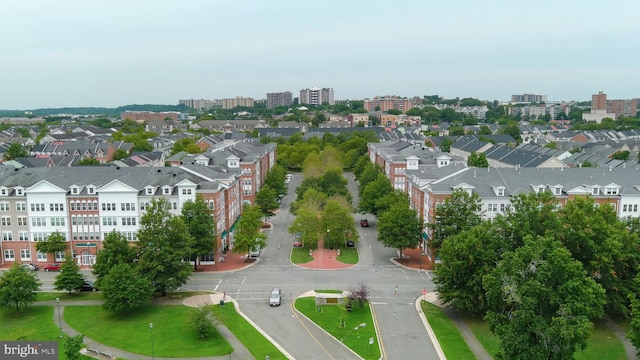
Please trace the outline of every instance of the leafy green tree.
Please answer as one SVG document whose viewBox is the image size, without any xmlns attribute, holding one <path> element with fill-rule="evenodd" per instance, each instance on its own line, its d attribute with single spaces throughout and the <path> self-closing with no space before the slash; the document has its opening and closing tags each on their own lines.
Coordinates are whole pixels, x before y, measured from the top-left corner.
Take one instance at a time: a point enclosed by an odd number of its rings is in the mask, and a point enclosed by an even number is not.
<svg viewBox="0 0 640 360">
<path fill-rule="evenodd" d="M 3 156 L 5 160 L 12 160 L 18 158 L 26 157 L 28 156 L 28 152 L 27 151 L 21 144 L 17 143 L 11 143 L 11 144 Z"/>
<path fill-rule="evenodd" d="M 278 194 L 276 193 L 275 189 L 271 188 L 268 184 L 265 184 L 256 195 L 255 202 L 258 207 L 265 218 L 273 215 L 273 211 L 279 207 L 279 203 L 277 201 Z"/>
<path fill-rule="evenodd" d="M 479 131 L 479 135 L 491 135 L 492 133 L 491 129 L 488 126 L 484 125 L 480 127 Z"/>
<path fill-rule="evenodd" d="M 261 230 L 263 222 L 262 219 L 262 214 L 258 206 L 247 204 L 245 204 L 243 208 L 243 213 L 235 228 L 235 236 L 234 245 L 232 249 L 232 253 L 243 254 L 247 253 L 259 246 L 262 248 L 266 246 L 267 235 L 262 232 Z"/>
<path fill-rule="evenodd" d="M 182 151 L 192 154 L 201 152 L 201 150 L 195 143 L 194 138 L 183 138 L 176 141 L 173 145 L 170 154 L 172 156 Z"/>
<path fill-rule="evenodd" d="M 575 259 L 581 262 L 589 275 L 606 290 L 607 301 L 605 310 L 609 313 L 616 313 L 625 316 L 630 312 L 629 296 L 640 292 L 640 288 L 634 279 L 640 270 L 638 265 L 640 261 L 640 241 L 638 233 L 630 233 L 623 221 L 618 220 L 616 212 L 611 206 L 604 204 L 596 207 L 593 198 L 575 198 L 568 202 L 560 212 L 559 220 L 563 225 L 551 234 L 565 245 Z"/>
<path fill-rule="evenodd" d="M 16 262 L 10 269 L 1 273 L 0 278 L 0 306 L 8 308 L 15 308 L 16 313 L 20 313 L 25 308 L 37 300 L 37 293 L 40 289 L 41 283 L 34 273 L 21 268 Z"/>
<path fill-rule="evenodd" d="M 520 139 L 520 134 L 521 132 L 519 127 L 517 123 L 514 122 L 502 127 L 499 132 L 502 134 L 512 135 L 511 136 L 517 141 L 521 140 Z"/>
<path fill-rule="evenodd" d="M 439 147 L 442 152 L 448 153 L 453 143 L 452 139 L 448 137 L 444 137 L 441 142 L 440 147 Z"/>
<path fill-rule="evenodd" d="M 267 185 L 276 191 L 277 195 L 283 195 L 287 194 L 287 187 L 285 182 L 286 176 L 286 172 L 284 168 L 280 165 L 274 165 L 271 169 L 267 174 L 265 178 L 265 186 Z"/>
<path fill-rule="evenodd" d="M 613 159 L 620 160 L 624 160 L 624 161 L 628 160 L 630 153 L 628 150 L 623 150 L 625 151 L 618 151 L 614 153 L 611 157 Z"/>
<path fill-rule="evenodd" d="M 408 198 L 403 201 L 399 201 L 391 205 L 390 209 L 378 215 L 378 239 L 387 247 L 398 249 L 400 258 L 402 258 L 402 251 L 406 248 L 414 248 L 418 246 L 422 240 L 421 236 L 422 230 L 422 222 L 418 217 L 417 212 L 409 207 Z"/>
<path fill-rule="evenodd" d="M 61 233 L 56 231 L 48 236 L 46 239 L 47 240 L 36 242 L 36 249 L 37 251 L 49 254 L 54 254 L 58 252 L 64 251 L 68 249 L 68 244 L 65 240 L 65 237 Z"/>
<path fill-rule="evenodd" d="M 100 165 L 100 161 L 92 157 L 84 157 L 86 158 L 82 158 L 78 163 L 79 166 L 85 166 Z"/>
<path fill-rule="evenodd" d="M 123 313 L 128 313 L 135 309 L 151 303 L 154 287 L 148 277 L 144 275 L 143 270 L 136 269 L 129 264 L 118 264 L 113 267 L 109 273 L 104 276 L 101 283 L 101 290 L 104 302 L 103 306 L 108 312 Z"/>
<path fill-rule="evenodd" d="M 378 172 L 375 181 L 369 182 L 364 189 L 358 205 L 360 212 L 365 213 L 370 213 L 378 216 L 381 208 L 388 207 L 388 204 L 381 204 L 380 200 L 382 194 L 392 193 L 393 189 L 389 180 L 385 175 Z"/>
<path fill-rule="evenodd" d="M 449 237 L 454 236 L 481 223 L 481 204 L 479 196 L 476 192 L 471 194 L 462 189 L 456 189 L 443 203 L 436 205 L 435 216 L 435 223 L 430 225 L 433 229 L 433 238 L 430 244 L 431 248 L 436 249 L 440 248 L 445 240 Z"/>
<path fill-rule="evenodd" d="M 80 334 L 81 335 L 71 336 L 72 337 L 67 336 L 64 340 L 63 346 L 65 355 L 67 360 L 78 360 L 82 357 L 80 351 L 82 348 L 84 335 Z"/>
<path fill-rule="evenodd" d="M 296 215 L 292 224 L 288 230 L 291 235 L 295 235 L 297 233 L 301 234 L 301 237 L 304 247 L 311 248 L 316 248 L 321 232 L 326 231 L 322 226 L 320 216 L 320 206 L 315 206 L 309 203 L 305 204 L 297 210 Z"/>
<path fill-rule="evenodd" d="M 500 241 L 496 241 L 497 235 L 495 229 L 490 222 L 482 222 L 482 223 L 451 237 L 445 239 L 438 253 L 441 263 L 437 264 L 435 270 L 436 276 L 433 280 L 436 284 L 440 300 L 454 308 L 475 313 L 484 314 L 488 308 L 482 281 L 484 277 L 494 269 L 500 258 L 499 254 L 501 250 Z"/>
<path fill-rule="evenodd" d="M 194 261 L 194 269 L 197 270 L 198 263 L 201 257 L 215 251 L 216 239 L 216 224 L 211 210 L 201 195 L 197 194 L 195 201 L 190 200 L 185 202 L 182 207 L 181 218 L 184 223 L 191 238 L 191 251 L 190 256 Z"/>
<path fill-rule="evenodd" d="M 478 154 L 472 151 L 467 161 L 467 166 L 472 167 L 487 168 L 489 165 L 488 161 L 485 154 L 484 153 Z"/>
<path fill-rule="evenodd" d="M 76 261 L 71 257 L 67 257 L 66 261 L 61 265 L 61 270 L 60 274 L 56 276 L 54 284 L 54 288 L 59 291 L 65 290 L 65 291 L 69 292 L 80 290 L 84 281 L 84 276 L 80 273 L 80 269 Z"/>
<path fill-rule="evenodd" d="M 102 244 L 102 250 L 97 253 L 96 261 L 92 268 L 92 272 L 96 277 L 96 284 L 98 288 L 102 288 L 101 280 L 117 265 L 120 264 L 133 264 L 137 256 L 137 249 L 131 245 L 123 234 L 114 230 L 107 234 Z"/>
<path fill-rule="evenodd" d="M 355 229 L 355 223 L 349 208 L 337 200 L 333 198 L 328 200 L 322 212 L 321 219 L 321 229 L 326 232 L 325 243 L 325 247 L 336 248 L 346 244 L 347 235 L 350 234 L 353 241 L 357 243 L 357 235 Z"/>
<path fill-rule="evenodd" d="M 524 239 L 527 235 L 534 236 L 544 236 L 549 232 L 557 231 L 561 224 L 559 220 L 557 211 L 558 205 L 557 199 L 549 191 L 536 193 L 518 194 L 511 199 L 511 206 L 505 211 L 504 215 L 499 215 L 494 219 L 494 223 L 502 237 L 509 240 L 505 245 L 506 249 L 513 250 L 524 244 Z"/>
<path fill-rule="evenodd" d="M 120 160 L 129 157 L 129 152 L 125 149 L 117 149 L 114 155 L 113 159 L 116 160 Z"/>
<path fill-rule="evenodd" d="M 386 112 L 389 114 L 394 115 L 398 115 L 402 114 L 402 111 L 398 109 L 390 109 Z"/>
<path fill-rule="evenodd" d="M 572 359 L 576 350 L 583 350 L 593 329 L 590 319 L 602 316 L 605 299 L 604 291 L 584 270 L 581 263 L 573 258 L 569 252 L 560 242 L 548 237 L 534 238 L 528 235 L 523 246 L 512 252 L 507 252 L 491 273 L 485 277 L 483 285 L 486 292 L 490 310 L 486 316 L 492 332 L 500 338 L 500 351 L 497 359 Z"/>
<path fill-rule="evenodd" d="M 140 221 L 141 228 L 138 232 L 138 261 L 140 273 L 147 276 L 157 291 L 166 296 L 167 292 L 176 289 L 186 283 L 192 271 L 189 263 L 182 261 L 191 255 L 191 237 L 185 224 L 182 219 L 171 214 L 169 210 L 170 204 L 166 198 L 153 199 Z"/>
<path fill-rule="evenodd" d="M 640 358 L 640 301 L 637 296 L 639 294 L 629 294 L 630 305 L 631 313 L 630 311 L 631 320 L 627 337 L 632 343 L 636 349 L 636 356 Z M 640 286 L 640 273 L 634 278 L 634 282 L 636 286 Z"/>
</svg>

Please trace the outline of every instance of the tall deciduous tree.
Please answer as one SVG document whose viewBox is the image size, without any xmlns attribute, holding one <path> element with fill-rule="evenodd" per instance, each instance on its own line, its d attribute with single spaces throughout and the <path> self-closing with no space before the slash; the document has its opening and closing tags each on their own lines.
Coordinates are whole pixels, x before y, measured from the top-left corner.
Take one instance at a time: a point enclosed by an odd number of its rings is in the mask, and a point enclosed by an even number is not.
<svg viewBox="0 0 640 360">
<path fill-rule="evenodd" d="M 482 279 L 494 269 L 500 258 L 499 254 L 501 247 L 494 229 L 488 221 L 483 223 L 444 240 L 442 246 L 438 252 L 441 262 L 436 265 L 434 281 L 437 285 L 439 299 L 455 308 L 475 313 L 483 313 L 488 309 Z"/>
<path fill-rule="evenodd" d="M 42 241 L 36 242 L 36 250 L 40 252 L 51 254 L 55 254 L 57 252 L 61 252 L 67 250 L 69 244 L 65 240 L 64 236 L 60 232 L 56 232 L 52 233 L 48 236 L 46 240 Z"/>
<path fill-rule="evenodd" d="M 192 239 L 182 219 L 171 214 L 169 210 L 170 204 L 166 198 L 153 199 L 140 221 L 141 227 L 138 233 L 138 262 L 140 269 L 140 273 L 148 277 L 156 289 L 164 296 L 170 291 L 176 289 L 186 283 L 192 271 L 190 264 L 183 261 L 190 256 Z"/>
<path fill-rule="evenodd" d="M 629 232 L 624 222 L 618 220 L 615 210 L 610 205 L 604 204 L 597 206 L 592 198 L 576 198 L 571 201 L 561 210 L 559 218 L 563 225 L 558 232 L 553 233 L 569 250 L 574 258 L 581 262 L 588 274 L 594 278 L 606 291 L 607 298 L 606 311 L 616 313 L 625 316 L 629 313 L 629 296 L 640 292 L 640 286 L 633 280 L 638 273 L 640 260 L 640 240 L 638 234 Z"/>
<path fill-rule="evenodd" d="M 481 223 L 481 206 L 480 199 L 477 193 L 470 194 L 466 191 L 461 189 L 456 189 L 449 198 L 448 198 L 441 204 L 436 206 L 435 215 L 435 223 L 430 225 L 433 227 L 433 238 L 429 245 L 435 249 L 441 247 L 444 240 L 449 237 L 453 236 Z"/>
<path fill-rule="evenodd" d="M 126 313 L 145 305 L 151 302 L 154 288 L 148 276 L 143 273 L 129 264 L 119 264 L 114 266 L 109 273 L 104 276 L 101 283 L 101 290 L 104 301 L 103 307 L 108 311 L 119 313 Z"/>
<path fill-rule="evenodd" d="M 126 237 L 122 234 L 114 230 L 106 235 L 102 245 L 102 250 L 97 253 L 96 261 L 93 267 L 92 271 L 96 278 L 96 284 L 100 289 L 102 286 L 101 281 L 111 270 L 114 267 L 119 264 L 132 264 L 137 256 L 137 249 L 131 246 Z"/>
<path fill-rule="evenodd" d="M 234 236 L 234 240 L 232 252 L 239 254 L 245 254 L 258 247 L 265 247 L 267 235 L 261 231 L 262 223 L 262 214 L 258 206 L 248 204 L 244 204 L 242 216 L 235 227 Z"/>
<path fill-rule="evenodd" d="M 294 235 L 297 233 L 301 234 L 301 238 L 304 246 L 308 248 L 313 248 L 317 247 L 319 237 L 323 229 L 321 225 L 320 212 L 320 207 L 316 206 L 308 205 L 298 209 L 296 216 L 292 224 L 288 229 L 290 234 Z"/>
<path fill-rule="evenodd" d="M 70 292 L 80 290 L 84 281 L 84 278 L 80 271 L 79 267 L 76 261 L 71 257 L 67 257 L 66 261 L 61 265 L 60 274 L 57 275 L 54 282 L 54 288 L 59 291 L 66 290 L 64 291 Z"/>
<path fill-rule="evenodd" d="M 342 202 L 336 199 L 329 199 L 322 212 L 321 228 L 325 236 L 324 246 L 329 248 L 338 247 L 345 245 L 346 238 L 347 234 L 355 235 L 355 223 L 349 208 Z M 352 240 L 357 241 L 357 239 L 353 239 Z"/>
<path fill-rule="evenodd" d="M 278 195 L 275 189 L 271 188 L 269 185 L 265 184 L 256 195 L 255 203 L 259 207 L 262 214 L 265 218 L 273 215 L 273 211 L 279 207 L 279 204 L 276 199 Z"/>
<path fill-rule="evenodd" d="M 190 256 L 194 261 L 194 268 L 195 270 L 201 257 L 215 251 L 216 239 L 216 224 L 211 210 L 201 195 L 197 195 L 195 201 L 188 201 L 183 204 L 181 215 L 182 220 L 186 226 L 188 232 L 191 237 L 191 252 Z"/>
<path fill-rule="evenodd" d="M 418 217 L 416 211 L 409 208 L 408 200 L 405 197 L 404 201 L 399 201 L 392 205 L 389 209 L 378 216 L 378 239 L 387 247 L 398 249 L 400 257 L 402 257 L 402 251 L 406 248 L 414 248 L 418 246 L 421 240 L 422 227 L 422 223 Z"/>
<path fill-rule="evenodd" d="M 546 237 L 534 237 L 528 236 L 523 246 L 512 252 L 505 253 L 502 260 L 490 274 L 486 276 L 483 284 L 490 309 L 486 317 L 493 333 L 501 339 L 499 359 L 572 359 L 576 351 L 585 348 L 587 339 L 591 334 L 593 326 L 589 319 L 603 315 L 603 306 L 605 302 L 604 289 L 588 276 L 580 262 L 572 258 L 571 254 L 559 241 Z"/>
<path fill-rule="evenodd" d="M 381 196 L 391 193 L 393 189 L 389 180 L 384 174 L 378 173 L 375 181 L 369 182 L 364 189 L 358 205 L 359 211 L 365 213 L 370 213 L 379 216 L 380 209 L 387 206 L 389 204 L 380 204 Z"/>
<path fill-rule="evenodd" d="M 15 308 L 16 312 L 18 313 L 28 306 L 36 301 L 37 297 L 37 293 L 40 289 L 41 283 L 35 274 L 22 268 L 16 262 L 11 268 L 0 275 L 0 306 Z"/>
</svg>

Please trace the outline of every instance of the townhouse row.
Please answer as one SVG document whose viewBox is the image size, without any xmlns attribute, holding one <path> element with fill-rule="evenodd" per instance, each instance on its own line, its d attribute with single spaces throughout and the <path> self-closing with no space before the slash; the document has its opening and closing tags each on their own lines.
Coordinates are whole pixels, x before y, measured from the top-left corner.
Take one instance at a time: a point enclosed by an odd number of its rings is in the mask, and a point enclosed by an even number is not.
<svg viewBox="0 0 640 360">
<path fill-rule="evenodd" d="M 107 234 L 114 230 L 124 234 L 129 241 L 136 241 L 141 218 L 152 199 L 166 198 L 170 205 L 172 214 L 180 216 L 184 202 L 195 200 L 197 195 L 201 195 L 211 210 L 217 226 L 216 230 L 217 244 L 208 255 L 198 260 L 204 265 L 212 265 L 218 257 L 232 246 L 234 225 L 241 214 L 244 203 L 253 203 L 256 194 L 260 189 L 269 170 L 275 165 L 276 157 L 275 144 L 266 144 L 242 142 L 216 148 L 214 154 L 206 154 L 217 160 L 177 162 L 170 167 L 157 167 L 135 168 L 98 166 L 39 168 L 14 168 L 10 166 L 0 166 L 0 252 L 2 256 L 0 267 L 9 267 L 14 263 L 32 262 L 43 264 L 56 261 L 63 261 L 70 253 L 82 267 L 89 267 L 95 263 L 96 255 L 102 248 L 102 242 Z M 67 251 L 51 254 L 41 253 L 36 250 L 36 243 L 45 240 L 54 232 L 60 233 L 69 244 Z"/>
<path fill-rule="evenodd" d="M 558 200 L 559 206 L 563 206 L 576 197 L 592 197 L 597 204 L 610 204 L 619 218 L 640 217 L 640 166 L 626 166 L 614 168 L 529 168 L 522 167 L 512 168 L 479 168 L 467 167 L 465 162 L 421 146 L 403 142 L 369 143 L 369 155 L 371 162 L 378 165 L 389 179 L 393 187 L 408 194 L 411 206 L 424 220 L 423 245 L 431 260 L 436 261 L 427 244 L 433 233 L 427 224 L 435 223 L 435 211 L 438 205 L 443 203 L 455 190 L 460 189 L 472 194 L 478 194 L 481 202 L 481 210 L 483 218 L 490 219 L 506 212 L 510 207 L 512 198 L 520 194 L 549 192 Z"/>
</svg>

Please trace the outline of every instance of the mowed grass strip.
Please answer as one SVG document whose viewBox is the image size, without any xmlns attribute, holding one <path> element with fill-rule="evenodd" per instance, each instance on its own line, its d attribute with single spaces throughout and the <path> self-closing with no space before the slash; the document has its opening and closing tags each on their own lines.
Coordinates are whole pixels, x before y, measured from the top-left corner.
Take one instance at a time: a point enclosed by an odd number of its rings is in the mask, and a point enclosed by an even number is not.
<svg viewBox="0 0 640 360">
<path fill-rule="evenodd" d="M 152 352 L 151 343 L 151 331 L 148 324 L 153 322 L 154 355 L 158 357 L 181 357 L 185 358 L 228 355 L 234 351 L 231 345 L 216 331 L 206 340 L 200 340 L 195 332 L 189 328 L 188 322 L 196 309 L 180 305 L 175 306 L 167 305 L 149 305 L 124 316 L 115 315 L 104 310 L 99 306 L 69 306 L 64 309 L 64 320 L 75 330 L 100 343 L 134 353 L 151 356 Z"/>
<path fill-rule="evenodd" d="M 447 359 L 472 360 L 476 358 L 464 339 L 455 325 L 447 316 L 440 307 L 426 301 L 422 301 L 421 306 L 422 310 L 428 321 Z"/>
<path fill-rule="evenodd" d="M 223 307 L 216 305 L 212 306 L 216 316 L 238 339 L 249 351 L 256 359 L 266 359 L 268 355 L 270 360 L 274 360 L 287 359 L 287 357 L 283 354 L 267 339 L 238 313 L 232 304 L 228 304 Z"/>
<path fill-rule="evenodd" d="M 380 353 L 374 324 L 370 309 L 368 302 L 361 308 L 355 305 L 351 311 L 344 311 L 339 305 L 325 305 L 321 307 L 322 312 L 319 312 L 316 306 L 314 297 L 296 298 L 294 306 L 299 311 L 338 340 L 344 338 L 344 346 L 348 347 L 364 359 L 380 359 Z M 343 317 L 346 324 L 345 328 L 340 326 L 340 318 Z M 354 328 L 363 322 L 366 326 L 354 331 Z M 370 337 L 374 339 L 374 344 L 370 347 L 369 342 Z"/>
</svg>

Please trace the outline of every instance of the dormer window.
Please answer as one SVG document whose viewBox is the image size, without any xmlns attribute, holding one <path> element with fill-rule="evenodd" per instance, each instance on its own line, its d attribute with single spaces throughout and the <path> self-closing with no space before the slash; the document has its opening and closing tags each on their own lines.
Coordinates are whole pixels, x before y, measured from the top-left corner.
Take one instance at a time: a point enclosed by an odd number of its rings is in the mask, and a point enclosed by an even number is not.
<svg viewBox="0 0 640 360">
<path fill-rule="evenodd" d="M 147 187 L 145 190 L 146 195 L 153 195 L 154 193 L 154 189 L 150 187 Z"/>
<path fill-rule="evenodd" d="M 1 189 L 0 187 L 0 195 L 3 196 L 7 196 L 8 194 L 8 189 L 6 187 L 2 187 Z"/>
<path fill-rule="evenodd" d="M 95 194 L 95 187 L 93 186 L 88 186 L 87 189 L 87 193 L 90 194 Z"/>
<path fill-rule="evenodd" d="M 599 188 L 597 187 L 593 187 L 592 190 L 592 195 L 599 195 Z"/>
<path fill-rule="evenodd" d="M 498 190 L 497 188 L 497 195 L 500 196 L 504 196 L 504 190 L 503 188 L 499 188 Z"/>
<path fill-rule="evenodd" d="M 71 194 L 74 194 L 75 195 L 79 194 L 79 188 L 76 186 L 72 186 L 71 189 Z"/>
<path fill-rule="evenodd" d="M 24 189 L 20 187 L 17 187 L 16 190 L 16 195 L 21 196 L 25 195 L 24 194 Z"/>
<path fill-rule="evenodd" d="M 170 195 L 171 193 L 171 188 L 169 187 L 163 187 L 163 195 Z"/>
<path fill-rule="evenodd" d="M 609 187 L 605 188 L 605 194 L 608 195 L 617 195 L 618 193 L 618 188 L 612 187 Z"/>
<path fill-rule="evenodd" d="M 555 195 L 561 195 L 562 193 L 562 186 L 555 186 L 553 189 L 554 196 Z"/>
</svg>

